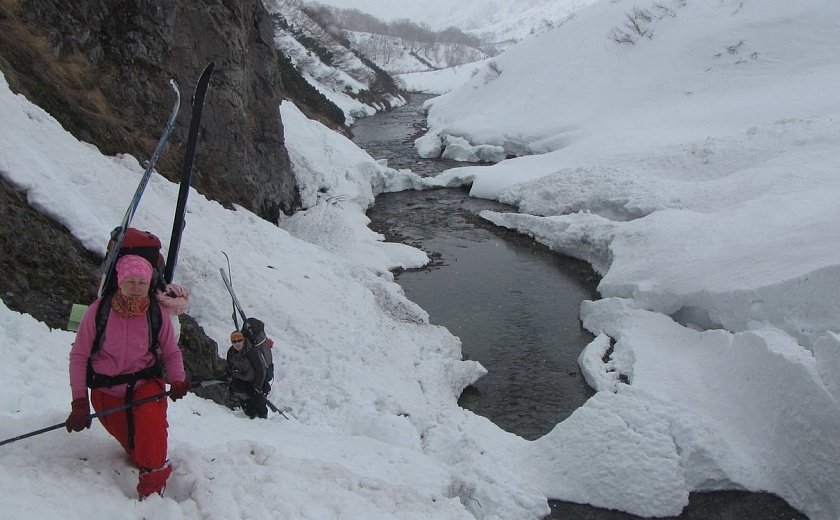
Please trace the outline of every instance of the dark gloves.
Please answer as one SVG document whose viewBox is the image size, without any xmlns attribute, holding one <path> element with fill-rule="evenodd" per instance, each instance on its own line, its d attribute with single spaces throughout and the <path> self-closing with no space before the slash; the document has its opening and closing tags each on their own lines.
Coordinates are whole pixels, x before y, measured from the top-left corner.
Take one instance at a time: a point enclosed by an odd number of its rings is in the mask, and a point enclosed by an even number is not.
<svg viewBox="0 0 840 520">
<path fill-rule="evenodd" d="M 173 402 L 184 397 L 191 388 L 192 384 L 191 382 L 181 381 L 176 382 L 172 382 L 170 386 L 170 398 Z"/>
<path fill-rule="evenodd" d="M 74 431 L 79 432 L 91 426 L 91 421 L 88 417 L 90 414 L 90 405 L 87 397 L 74 399 L 72 402 L 72 410 L 65 424 L 68 432 Z"/>
</svg>

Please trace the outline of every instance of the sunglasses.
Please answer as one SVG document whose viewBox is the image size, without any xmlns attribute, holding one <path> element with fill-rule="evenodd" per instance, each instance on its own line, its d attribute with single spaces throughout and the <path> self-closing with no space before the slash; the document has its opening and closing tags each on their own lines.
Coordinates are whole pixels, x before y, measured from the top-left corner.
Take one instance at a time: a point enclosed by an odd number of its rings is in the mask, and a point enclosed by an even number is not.
<svg viewBox="0 0 840 520">
<path fill-rule="evenodd" d="M 241 343 L 245 340 L 241 339 L 237 339 L 232 341 L 234 342 L 232 343 Z"/>
</svg>

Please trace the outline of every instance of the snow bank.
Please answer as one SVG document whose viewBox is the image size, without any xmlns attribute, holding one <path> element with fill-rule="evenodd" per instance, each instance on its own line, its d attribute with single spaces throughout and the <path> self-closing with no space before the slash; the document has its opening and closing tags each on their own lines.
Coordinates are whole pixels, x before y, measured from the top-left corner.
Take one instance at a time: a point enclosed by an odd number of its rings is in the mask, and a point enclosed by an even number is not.
<svg viewBox="0 0 840 520">
<path fill-rule="evenodd" d="M 840 60 L 835 52 L 840 37 L 829 19 L 840 12 L 835 2 L 815 0 L 793 4 L 742 2 L 647 4 L 601 1 L 584 10 L 564 26 L 519 45 L 497 58 L 497 76 L 476 76 L 464 86 L 429 102 L 430 133 L 505 147 L 508 153 L 536 153 L 492 166 L 455 168 L 426 183 L 431 186 L 472 185 L 471 195 L 516 205 L 521 214 L 483 212 L 489 221 L 530 235 L 556 251 L 589 261 L 603 277 L 598 289 L 604 300 L 582 305 L 583 325 L 598 336 L 580 358 L 588 382 L 600 392 L 550 434 L 525 448 L 546 494 L 647 515 L 677 514 L 690 490 L 743 489 L 774 492 L 812 518 L 835 519 L 840 506 L 833 490 L 840 488 L 840 473 L 833 461 L 838 458 L 838 334 L 840 330 L 840 260 L 837 223 L 840 213 L 838 98 L 829 87 L 840 79 Z M 622 46 L 609 38 L 637 8 L 650 12 L 650 36 Z M 622 462 L 639 465 L 641 477 L 629 477 Z M 640 478 L 643 486 L 624 495 L 628 481 Z"/>
</svg>

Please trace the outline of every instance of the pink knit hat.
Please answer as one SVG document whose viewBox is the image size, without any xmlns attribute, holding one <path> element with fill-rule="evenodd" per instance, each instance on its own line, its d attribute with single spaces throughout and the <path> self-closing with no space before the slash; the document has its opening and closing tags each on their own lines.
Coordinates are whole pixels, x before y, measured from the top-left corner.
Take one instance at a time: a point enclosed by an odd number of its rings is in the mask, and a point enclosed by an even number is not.
<svg viewBox="0 0 840 520">
<path fill-rule="evenodd" d="M 143 278 L 147 283 L 151 284 L 152 274 L 152 265 L 145 259 L 136 255 L 127 255 L 120 258 L 116 264 L 117 276 L 117 284 L 121 285 L 126 278 L 134 276 Z"/>
</svg>

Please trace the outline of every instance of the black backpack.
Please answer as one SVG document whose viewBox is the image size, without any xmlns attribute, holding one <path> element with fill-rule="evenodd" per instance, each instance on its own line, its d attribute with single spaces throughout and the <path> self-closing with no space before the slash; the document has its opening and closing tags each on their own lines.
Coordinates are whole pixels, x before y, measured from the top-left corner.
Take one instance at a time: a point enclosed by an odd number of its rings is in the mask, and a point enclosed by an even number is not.
<svg viewBox="0 0 840 520">
<path fill-rule="evenodd" d="M 243 323 L 242 332 L 246 339 L 254 348 L 258 349 L 266 365 L 266 382 L 273 380 L 274 370 L 273 357 L 270 344 L 265 333 L 265 325 L 261 320 L 252 317 L 246 319 Z"/>
</svg>

